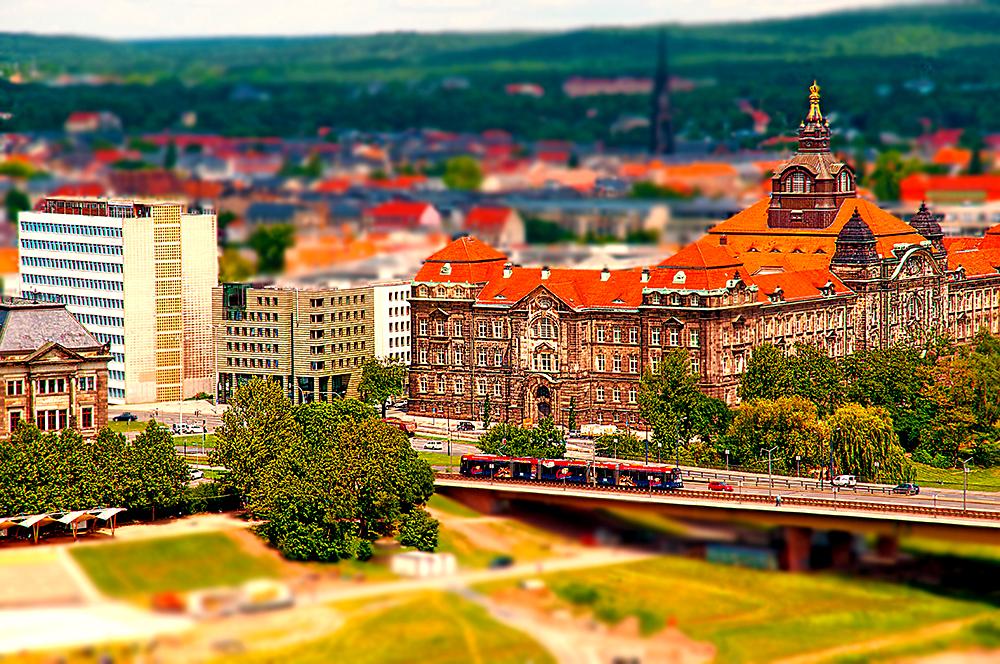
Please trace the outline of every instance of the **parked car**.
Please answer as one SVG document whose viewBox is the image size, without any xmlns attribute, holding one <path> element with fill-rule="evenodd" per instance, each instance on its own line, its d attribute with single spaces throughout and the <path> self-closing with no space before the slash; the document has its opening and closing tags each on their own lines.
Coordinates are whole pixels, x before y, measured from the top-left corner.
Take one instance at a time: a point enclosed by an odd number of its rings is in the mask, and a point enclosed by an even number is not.
<svg viewBox="0 0 1000 664">
<path fill-rule="evenodd" d="M 181 423 L 173 423 L 171 426 L 171 431 L 176 435 L 186 435 L 191 433 L 191 426 L 187 424 Z"/>
<path fill-rule="evenodd" d="M 194 434 L 203 434 L 207 433 L 207 429 L 200 425 L 189 425 L 187 433 Z"/>
<path fill-rule="evenodd" d="M 417 427 L 415 422 L 403 420 L 399 418 L 391 417 L 381 420 L 385 423 L 404 432 L 407 436 L 412 436 L 416 433 Z"/>
<path fill-rule="evenodd" d="M 833 483 L 834 486 L 843 487 L 855 487 L 857 484 L 857 477 L 853 475 L 839 475 L 834 478 Z"/>
<path fill-rule="evenodd" d="M 466 421 L 461 421 L 456 427 L 456 431 L 475 431 L 475 426 L 472 422 Z"/>
<path fill-rule="evenodd" d="M 124 412 L 112 418 L 113 421 L 126 422 L 137 421 L 138 417 L 129 412 Z"/>
<path fill-rule="evenodd" d="M 723 481 L 719 480 L 710 480 L 707 488 L 711 491 L 726 491 L 730 492 L 734 491 L 733 487 L 729 484 Z"/>
<path fill-rule="evenodd" d="M 514 565 L 514 560 L 511 556 L 505 555 L 499 555 L 491 560 L 487 567 L 490 569 L 501 569 L 508 568 Z"/>
<path fill-rule="evenodd" d="M 204 472 L 199 469 L 190 469 L 189 473 L 191 481 L 192 480 L 202 479 L 204 476 Z"/>
<path fill-rule="evenodd" d="M 444 449 L 444 445 L 443 441 L 434 440 L 430 440 L 425 443 L 423 449 L 427 450 L 436 451 L 440 451 Z"/>
<path fill-rule="evenodd" d="M 913 483 L 901 483 L 892 489 L 892 493 L 896 494 L 913 495 L 917 495 L 919 492 L 919 487 Z"/>
</svg>

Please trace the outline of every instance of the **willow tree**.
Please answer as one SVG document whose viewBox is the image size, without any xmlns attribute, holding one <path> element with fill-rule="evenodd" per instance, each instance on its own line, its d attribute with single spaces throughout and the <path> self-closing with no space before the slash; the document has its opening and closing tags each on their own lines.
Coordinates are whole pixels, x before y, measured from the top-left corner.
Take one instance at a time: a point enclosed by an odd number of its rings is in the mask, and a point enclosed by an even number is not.
<svg viewBox="0 0 1000 664">
<path fill-rule="evenodd" d="M 899 482 L 912 480 L 915 472 L 909 460 L 905 457 L 890 416 L 885 409 L 878 407 L 867 407 L 854 403 L 849 403 L 838 409 L 826 422 L 825 450 L 828 456 L 832 445 L 834 474 L 851 474 L 877 481 Z"/>
</svg>

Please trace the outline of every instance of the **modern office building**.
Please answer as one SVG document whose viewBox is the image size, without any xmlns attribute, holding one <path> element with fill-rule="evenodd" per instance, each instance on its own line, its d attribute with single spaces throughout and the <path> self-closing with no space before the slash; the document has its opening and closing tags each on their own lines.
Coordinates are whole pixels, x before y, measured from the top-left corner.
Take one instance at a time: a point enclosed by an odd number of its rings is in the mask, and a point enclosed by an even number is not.
<svg viewBox="0 0 1000 664">
<path fill-rule="evenodd" d="M 218 282 L 215 215 L 210 211 L 187 215 L 181 203 L 65 198 L 47 198 L 35 212 L 22 212 L 19 217 L 21 293 L 30 298 L 62 303 L 98 341 L 109 345 L 113 357 L 109 365 L 108 398 L 111 403 L 144 403 L 177 400 L 212 390 L 214 366 L 211 331 L 211 290 Z"/>
<path fill-rule="evenodd" d="M 282 288 L 241 283 L 227 283 L 213 289 L 211 311 L 216 350 L 219 401 L 226 402 L 236 387 L 256 377 L 266 377 L 279 382 L 293 403 L 325 401 L 344 396 L 356 398 L 364 359 L 375 356 L 374 287 L 307 289 Z"/>
<path fill-rule="evenodd" d="M 411 287 L 409 281 L 398 281 L 373 285 L 374 297 L 374 357 L 396 359 L 410 365 L 410 310 L 409 299 Z"/>
<path fill-rule="evenodd" d="M 93 437 L 107 422 L 108 363 L 111 357 L 108 347 L 94 338 L 66 309 L 64 305 L 3 297 L 0 301 L 0 435 L 7 436 L 23 421 L 35 422 L 41 431 L 55 431 L 67 428 L 78 429 L 85 437 Z"/>
</svg>

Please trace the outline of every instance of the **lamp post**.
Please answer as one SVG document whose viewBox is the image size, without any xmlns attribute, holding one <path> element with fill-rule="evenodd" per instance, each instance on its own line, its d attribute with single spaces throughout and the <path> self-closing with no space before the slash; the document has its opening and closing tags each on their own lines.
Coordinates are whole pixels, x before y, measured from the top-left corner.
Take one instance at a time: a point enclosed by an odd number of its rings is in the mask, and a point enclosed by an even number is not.
<svg viewBox="0 0 1000 664">
<path fill-rule="evenodd" d="M 974 457 L 970 457 L 962 461 L 963 465 L 963 511 L 966 511 L 967 480 L 968 470 L 967 463 Z"/>
<path fill-rule="evenodd" d="M 769 487 L 769 491 L 768 495 L 771 496 L 773 486 L 772 471 L 772 465 L 771 458 L 772 452 L 776 450 L 778 446 L 775 446 L 765 451 L 768 453 L 768 465 Z M 761 451 L 764 452 L 764 450 Z"/>
<path fill-rule="evenodd" d="M 796 455 L 795 460 L 796 458 L 797 478 L 801 478 L 800 471 L 800 465 L 801 455 Z"/>
<path fill-rule="evenodd" d="M 874 467 L 875 477 L 874 479 L 875 483 L 878 483 L 878 470 L 880 465 L 878 461 L 874 462 Z"/>
<path fill-rule="evenodd" d="M 729 460 L 730 450 L 726 448 L 725 452 L 726 460 L 726 469 L 727 473 L 729 472 L 730 468 Z"/>
</svg>

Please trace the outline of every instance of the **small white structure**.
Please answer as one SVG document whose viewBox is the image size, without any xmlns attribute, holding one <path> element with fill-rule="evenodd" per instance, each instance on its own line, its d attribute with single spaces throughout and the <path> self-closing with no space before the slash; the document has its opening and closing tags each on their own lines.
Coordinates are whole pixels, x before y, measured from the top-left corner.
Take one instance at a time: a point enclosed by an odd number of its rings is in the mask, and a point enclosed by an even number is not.
<svg viewBox="0 0 1000 664">
<path fill-rule="evenodd" d="M 456 571 L 456 560 L 454 555 L 449 553 L 431 553 L 416 551 L 412 551 L 394 555 L 391 560 L 391 571 L 401 576 L 422 578 L 424 577 L 453 575 Z"/>
</svg>

